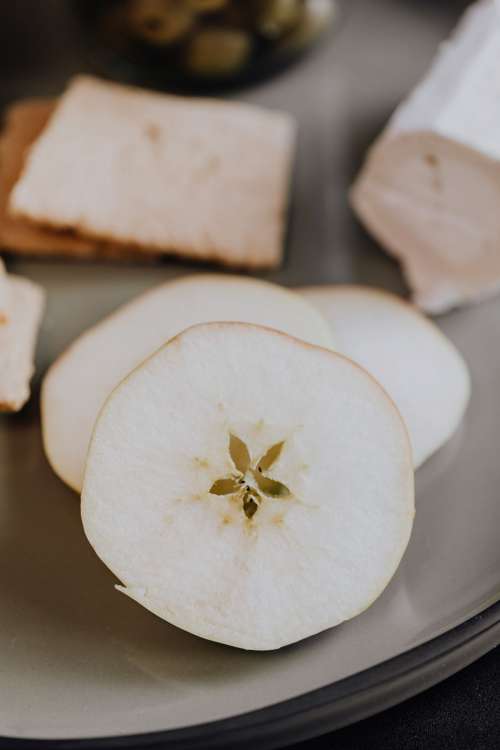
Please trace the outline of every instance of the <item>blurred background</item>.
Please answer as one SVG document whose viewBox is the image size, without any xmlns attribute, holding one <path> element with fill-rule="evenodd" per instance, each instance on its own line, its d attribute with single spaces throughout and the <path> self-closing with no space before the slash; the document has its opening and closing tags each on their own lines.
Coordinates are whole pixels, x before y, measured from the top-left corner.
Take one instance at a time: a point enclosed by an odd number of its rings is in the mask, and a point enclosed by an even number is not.
<svg viewBox="0 0 500 750">
<path fill-rule="evenodd" d="M 422 76 L 442 39 L 452 30 L 467 0 L 325 0 L 298 3 L 299 12 L 281 16 L 281 25 L 269 21 L 267 1 L 231 0 L 209 13 L 197 12 L 175 43 L 162 45 L 176 30 L 166 11 L 167 5 L 149 0 L 19 0 L 2 4 L 0 30 L 0 108 L 21 96 L 58 95 L 75 72 L 92 72 L 119 80 L 169 90 L 186 89 L 239 97 L 254 103 L 288 110 L 297 118 L 300 134 L 287 245 L 287 263 L 272 276 L 275 281 L 291 284 L 357 280 L 405 291 L 398 267 L 355 222 L 347 200 L 347 192 L 369 145 L 381 130 L 393 109 Z M 233 28 L 235 10 L 247 8 L 237 32 L 244 35 L 253 52 L 225 75 L 190 76 L 181 68 L 191 41 L 214 27 Z M 322 20 L 312 34 L 300 36 L 312 7 Z M 201 5 L 219 5 L 221 0 L 181 0 Z M 290 39 L 304 42 L 290 49 Z"/>
<path fill-rule="evenodd" d="M 2 80 L 2 97 L 15 96 L 28 85 L 46 91 L 47 86 L 60 86 L 72 72 L 84 69 L 136 83 L 168 89 L 223 90 L 261 80 L 300 58 L 301 54 L 348 24 L 349 16 L 362 10 L 365 14 L 366 46 L 381 33 L 386 40 L 382 50 L 391 42 L 391 35 L 398 31 L 398 16 L 419 8 L 424 24 L 425 18 L 450 17 L 450 6 L 456 6 L 457 14 L 467 3 L 463 0 L 448 0 L 437 3 L 427 0 L 395 0 L 391 3 L 367 3 L 360 0 L 45 0 L 43 4 L 33 0 L 18 0 L 14 3 L 4 3 L 1 11 L 0 38 L 0 70 L 8 75 L 9 81 Z M 357 39 L 357 52 L 363 57 L 363 40 Z"/>
<path fill-rule="evenodd" d="M 2 64 L 21 73 L 34 64 L 56 62 L 77 65 L 80 60 L 96 72 L 142 84 L 163 88 L 197 91 L 223 89 L 261 79 L 283 68 L 330 31 L 338 19 L 339 3 L 335 0 L 50 0 L 42 4 L 24 0 L 3 8 L 0 36 Z"/>
</svg>

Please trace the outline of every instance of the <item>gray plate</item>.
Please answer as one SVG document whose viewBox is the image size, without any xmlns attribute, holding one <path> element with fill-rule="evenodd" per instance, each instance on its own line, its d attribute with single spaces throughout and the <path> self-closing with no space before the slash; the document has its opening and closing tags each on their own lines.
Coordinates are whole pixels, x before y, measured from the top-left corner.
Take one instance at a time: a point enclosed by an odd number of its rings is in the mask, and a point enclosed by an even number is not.
<svg viewBox="0 0 500 750">
<path fill-rule="evenodd" d="M 30 405 L 21 414 L 1 419 L 0 502 L 0 731 L 2 746 L 27 747 L 26 738 L 36 738 L 35 746 L 46 746 L 42 739 L 80 738 L 74 742 L 61 740 L 60 747 L 256 747 L 275 747 L 347 723 L 403 699 L 461 667 L 500 641 L 500 546 L 499 459 L 500 300 L 446 316 L 439 323 L 466 356 L 472 371 L 474 393 L 464 426 L 452 442 L 417 473 L 417 522 L 409 550 L 394 581 L 373 607 L 357 619 L 310 640 L 275 653 L 246 653 L 203 641 L 165 624 L 113 590 L 113 578 L 88 547 L 82 532 L 77 498 L 52 475 L 41 450 L 37 382 L 50 362 L 80 332 L 123 301 L 151 285 L 192 269 L 171 263 L 155 268 L 79 265 L 11 261 L 10 268 L 43 283 L 50 296 L 40 344 L 37 381 Z M 363 152 L 399 98 L 420 75 L 438 41 L 452 25 L 456 13 L 444 3 L 353 1 L 341 34 L 288 74 L 246 94 L 247 99 L 292 110 L 300 121 L 301 133 L 287 264 L 271 278 L 289 285 L 354 280 L 402 291 L 400 272 L 357 226 L 346 204 L 346 190 Z M 61 67 L 56 73 L 40 73 L 22 85 L 31 92 L 58 87 Z M 11 77 L 2 96 L 13 95 Z M 124 738 L 88 742 L 85 737 Z M 154 732 L 147 737 L 123 737 Z"/>
</svg>

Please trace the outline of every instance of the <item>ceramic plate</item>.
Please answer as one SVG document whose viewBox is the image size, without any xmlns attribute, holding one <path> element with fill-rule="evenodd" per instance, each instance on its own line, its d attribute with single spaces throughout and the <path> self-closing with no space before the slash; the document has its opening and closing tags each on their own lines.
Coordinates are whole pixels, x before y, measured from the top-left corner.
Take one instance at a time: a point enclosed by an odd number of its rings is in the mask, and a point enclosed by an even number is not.
<svg viewBox="0 0 500 750">
<path fill-rule="evenodd" d="M 498 447 L 500 443 L 500 299 L 444 317 L 438 322 L 467 357 L 472 371 L 473 398 L 463 427 L 453 441 L 418 472 L 416 529 L 401 569 L 383 596 L 363 616 L 321 635 L 274 653 L 247 653 L 200 640 L 165 624 L 113 589 L 114 579 L 91 550 L 82 533 L 77 497 L 60 483 L 49 468 L 42 453 L 38 404 L 39 379 L 49 364 L 76 335 L 129 297 L 167 278 L 193 270 L 171 262 L 148 268 L 11 261 L 10 269 L 41 282 L 48 291 L 49 303 L 39 347 L 37 376 L 32 401 L 21 414 L 2 418 L 0 425 L 0 739 L 1 747 L 89 748 L 153 748 L 278 747 L 348 723 L 402 700 L 462 667 L 500 641 L 500 520 Z M 449 30 L 459 9 L 433 3 L 355 0 L 341 33 L 287 74 L 245 94 L 248 99 L 294 111 L 301 130 L 286 265 L 270 278 L 291 285 L 355 280 L 404 292 L 398 270 L 356 224 L 347 205 L 346 191 L 366 147 L 403 93 L 420 76 L 439 39 Z M 57 89 L 72 66 L 68 63 L 49 75 L 44 69 L 23 85 L 28 92 Z"/>
</svg>

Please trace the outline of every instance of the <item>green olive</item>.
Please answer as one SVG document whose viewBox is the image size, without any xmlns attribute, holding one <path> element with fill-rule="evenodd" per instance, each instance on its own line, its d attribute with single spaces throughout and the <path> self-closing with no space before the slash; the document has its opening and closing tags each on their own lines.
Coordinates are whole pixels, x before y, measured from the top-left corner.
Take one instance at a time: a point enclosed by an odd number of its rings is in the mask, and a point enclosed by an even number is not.
<svg viewBox="0 0 500 750">
<path fill-rule="evenodd" d="M 177 41 L 187 34 L 192 27 L 195 19 L 195 13 L 187 0 L 128 0 L 127 7 L 128 28 L 133 35 L 150 44 L 158 46 L 167 45 Z"/>
<path fill-rule="evenodd" d="M 238 72 L 245 64 L 250 56 L 252 44 L 251 37 L 243 31 L 234 29 L 215 27 L 208 27 L 195 34 L 188 46 L 186 54 L 186 66 L 190 73 L 199 76 L 209 77 L 226 76 Z"/>
<path fill-rule="evenodd" d="M 276 38 L 281 36 L 294 28 L 300 20 L 303 3 L 299 0 L 263 0 L 258 18 L 258 31 L 264 36 L 271 38 Z"/>
<path fill-rule="evenodd" d="M 292 30 L 280 44 L 280 49 L 285 49 L 291 51 L 302 49 L 310 44 L 329 28 L 332 24 L 337 22 L 337 4 L 331 0 L 305 0 L 300 21 L 295 29 Z"/>
</svg>

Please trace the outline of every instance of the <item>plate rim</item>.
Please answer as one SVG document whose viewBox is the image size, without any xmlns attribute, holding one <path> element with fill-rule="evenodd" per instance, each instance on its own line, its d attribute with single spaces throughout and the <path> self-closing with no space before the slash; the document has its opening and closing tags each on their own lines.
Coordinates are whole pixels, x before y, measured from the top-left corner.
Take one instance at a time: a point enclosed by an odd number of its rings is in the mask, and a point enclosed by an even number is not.
<svg viewBox="0 0 500 750">
<path fill-rule="evenodd" d="M 0 746 L 6 750 L 127 750 L 143 750 L 167 748 L 178 750 L 212 750 L 220 748 L 253 750 L 258 742 L 259 750 L 270 750 L 303 741 L 346 726 L 385 710 L 429 688 L 464 668 L 500 644 L 500 599 L 482 611 L 460 624 L 422 644 L 360 672 L 298 696 L 248 712 L 209 722 L 174 729 L 132 734 L 83 738 L 42 739 L 0 736 Z"/>
</svg>

